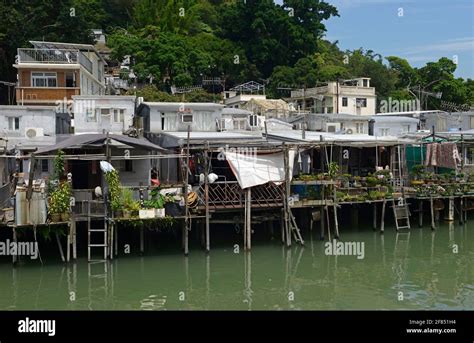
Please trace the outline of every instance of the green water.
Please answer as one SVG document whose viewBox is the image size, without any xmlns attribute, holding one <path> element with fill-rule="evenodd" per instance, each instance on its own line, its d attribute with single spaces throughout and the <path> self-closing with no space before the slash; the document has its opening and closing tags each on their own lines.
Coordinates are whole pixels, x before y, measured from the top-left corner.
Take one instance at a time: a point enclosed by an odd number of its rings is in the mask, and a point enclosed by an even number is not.
<svg viewBox="0 0 474 343">
<path fill-rule="evenodd" d="M 149 253 L 145 257 L 123 256 L 109 263 L 104 277 L 89 277 L 89 273 L 104 274 L 104 264 L 89 265 L 82 258 L 75 265 L 67 266 L 50 258 L 45 265 L 30 261 L 14 268 L 5 260 L 0 265 L 0 310 L 49 309 L 173 310 L 224 309 L 253 310 L 310 309 L 319 310 L 344 309 L 474 309 L 474 242 L 471 223 L 467 226 L 442 224 L 434 233 L 428 228 L 414 228 L 409 235 L 397 234 L 389 227 L 383 235 L 368 229 L 347 229 L 342 232 L 343 241 L 365 242 L 365 257 L 360 260 L 353 256 L 325 256 L 325 248 L 315 231 L 312 237 L 305 231 L 306 245 L 286 249 L 278 242 L 261 239 L 254 243 L 251 253 L 234 253 L 232 239 L 215 244 L 208 256 L 197 248 L 192 249 L 188 258 L 183 257 L 176 249 L 163 252 Z M 458 253 L 453 252 L 453 244 L 458 245 Z"/>
</svg>

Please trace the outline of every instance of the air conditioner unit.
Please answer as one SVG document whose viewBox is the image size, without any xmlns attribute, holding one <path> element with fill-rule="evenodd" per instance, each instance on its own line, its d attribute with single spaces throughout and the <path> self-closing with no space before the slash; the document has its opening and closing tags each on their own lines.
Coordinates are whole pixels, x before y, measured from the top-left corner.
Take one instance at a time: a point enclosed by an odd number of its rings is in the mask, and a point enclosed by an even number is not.
<svg viewBox="0 0 474 343">
<path fill-rule="evenodd" d="M 341 123 L 327 123 L 326 126 L 326 132 L 336 132 L 340 130 L 341 130 Z"/>
<path fill-rule="evenodd" d="M 29 127 L 31 128 L 25 128 L 25 137 L 29 139 L 32 139 L 36 137 L 40 137 L 44 136 L 44 129 L 42 128 L 33 128 Z"/>
</svg>

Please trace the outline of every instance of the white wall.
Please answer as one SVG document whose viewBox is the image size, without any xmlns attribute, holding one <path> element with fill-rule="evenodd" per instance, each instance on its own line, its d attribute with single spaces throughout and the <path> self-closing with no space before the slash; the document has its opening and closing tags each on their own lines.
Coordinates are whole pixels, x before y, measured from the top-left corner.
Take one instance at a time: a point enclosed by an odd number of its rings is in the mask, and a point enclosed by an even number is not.
<svg viewBox="0 0 474 343">
<path fill-rule="evenodd" d="M 54 136 L 56 131 L 56 115 L 54 107 L 38 106 L 0 106 L 0 136 L 17 137 L 25 137 L 25 128 L 43 128 L 44 135 Z M 8 117 L 19 117 L 19 130 L 9 130 Z"/>
<path fill-rule="evenodd" d="M 74 127 L 75 133 L 101 133 L 104 131 L 116 134 L 121 134 L 133 124 L 133 119 L 135 104 L 135 96 L 76 96 L 73 97 L 74 105 Z M 97 114 L 97 122 L 89 121 L 87 119 L 87 110 L 91 109 L 92 111 L 109 108 L 111 114 L 108 118 Z M 113 117 L 113 109 L 124 109 L 124 122 L 114 122 Z"/>
<path fill-rule="evenodd" d="M 374 115 L 376 112 L 376 104 L 375 97 L 371 97 L 364 95 L 343 95 L 345 94 L 339 96 L 339 113 L 358 115 Z M 367 98 L 367 107 L 362 107 L 358 108 L 356 105 L 356 98 Z M 347 107 L 342 106 L 343 104 L 342 98 L 347 97 Z M 336 111 L 336 106 L 333 110 Z"/>
</svg>

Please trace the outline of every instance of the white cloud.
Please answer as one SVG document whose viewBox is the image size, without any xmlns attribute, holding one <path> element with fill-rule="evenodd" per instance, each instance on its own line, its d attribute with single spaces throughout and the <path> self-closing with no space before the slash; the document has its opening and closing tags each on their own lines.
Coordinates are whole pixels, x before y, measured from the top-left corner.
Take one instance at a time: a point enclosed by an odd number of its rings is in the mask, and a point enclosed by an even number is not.
<svg viewBox="0 0 474 343">
<path fill-rule="evenodd" d="M 439 43 L 430 44 L 413 47 L 402 52 L 405 55 L 415 55 L 420 53 L 433 52 L 449 53 L 453 53 L 453 54 L 465 51 L 474 51 L 474 37 L 464 37 L 460 38 L 455 38 Z"/>
</svg>

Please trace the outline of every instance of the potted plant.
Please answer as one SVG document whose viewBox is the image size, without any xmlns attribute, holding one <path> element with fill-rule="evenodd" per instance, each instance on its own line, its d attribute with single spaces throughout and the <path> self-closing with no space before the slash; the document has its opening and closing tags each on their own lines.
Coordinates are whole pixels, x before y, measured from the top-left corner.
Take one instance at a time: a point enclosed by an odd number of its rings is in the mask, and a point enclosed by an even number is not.
<svg viewBox="0 0 474 343">
<path fill-rule="evenodd" d="M 136 217 L 140 208 L 140 203 L 137 201 L 133 199 L 133 194 L 131 190 L 127 188 L 123 188 L 122 191 L 123 213 L 123 217 L 130 220 L 131 216 Z"/>
<path fill-rule="evenodd" d="M 159 188 L 154 188 L 154 189 L 150 191 L 150 199 L 145 201 L 144 204 L 145 208 L 152 209 L 154 213 L 153 216 L 158 218 L 166 216 L 165 215 L 165 211 L 164 206 L 168 199 L 163 195 L 159 192 Z"/>
<path fill-rule="evenodd" d="M 53 222 L 66 221 L 70 220 L 70 204 L 71 190 L 69 182 L 63 182 L 51 193 L 50 200 L 49 213 Z"/>
<path fill-rule="evenodd" d="M 114 217 L 122 217 L 122 207 L 123 209 L 122 193 L 120 183 L 119 175 L 117 170 L 111 170 L 105 174 L 105 178 L 108 185 L 108 189 L 111 209 L 114 213 Z"/>
</svg>

